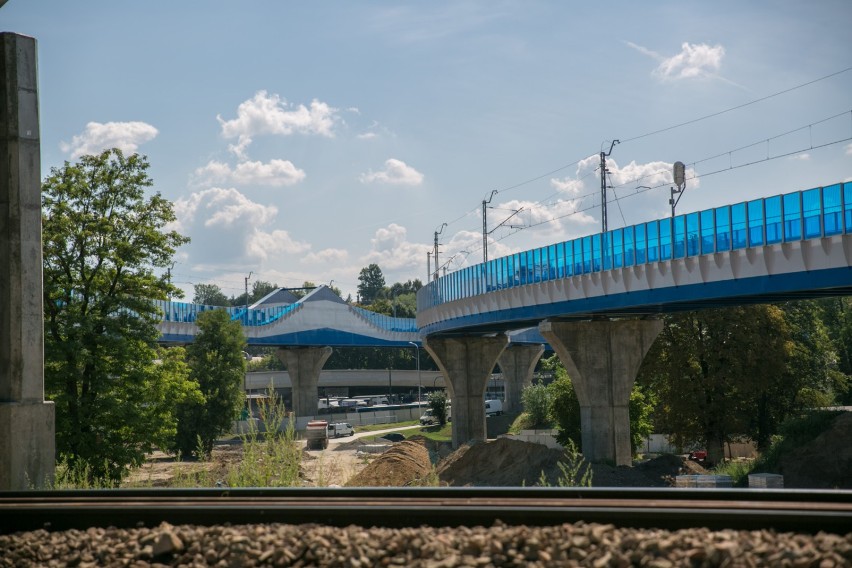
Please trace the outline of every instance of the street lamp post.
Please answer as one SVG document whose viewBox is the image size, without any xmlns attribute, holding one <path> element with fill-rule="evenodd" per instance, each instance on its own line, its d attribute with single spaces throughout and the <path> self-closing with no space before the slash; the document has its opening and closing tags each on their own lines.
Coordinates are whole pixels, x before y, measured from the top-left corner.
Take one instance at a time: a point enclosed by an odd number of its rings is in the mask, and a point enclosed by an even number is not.
<svg viewBox="0 0 852 568">
<path fill-rule="evenodd" d="M 421 394 L 422 384 L 420 367 L 419 356 L 419 346 L 414 342 L 409 341 L 408 343 L 414 346 L 416 350 L 416 361 L 418 377 L 418 406 L 421 401 Z"/>
</svg>

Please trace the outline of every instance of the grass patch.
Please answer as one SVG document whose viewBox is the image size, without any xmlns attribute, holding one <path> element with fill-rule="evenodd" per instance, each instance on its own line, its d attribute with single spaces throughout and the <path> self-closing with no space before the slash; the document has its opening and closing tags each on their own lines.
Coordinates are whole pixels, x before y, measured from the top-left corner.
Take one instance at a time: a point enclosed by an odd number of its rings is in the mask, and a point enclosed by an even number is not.
<svg viewBox="0 0 852 568">
<path fill-rule="evenodd" d="M 419 420 L 412 420 L 411 421 L 395 422 L 397 423 L 379 424 L 363 425 L 355 427 L 355 432 L 358 433 L 389 429 L 393 428 L 419 425 Z"/>
<path fill-rule="evenodd" d="M 430 440 L 438 442 L 447 442 L 452 441 L 452 423 L 447 423 L 442 427 L 438 425 L 424 427 L 418 430 L 412 430 L 407 436 L 418 434 Z"/>
</svg>

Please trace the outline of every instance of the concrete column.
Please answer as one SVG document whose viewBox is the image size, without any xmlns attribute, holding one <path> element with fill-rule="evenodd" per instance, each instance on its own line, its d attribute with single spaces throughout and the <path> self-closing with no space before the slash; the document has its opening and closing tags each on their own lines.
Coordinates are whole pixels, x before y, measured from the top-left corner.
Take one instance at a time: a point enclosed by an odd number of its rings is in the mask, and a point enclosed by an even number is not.
<svg viewBox="0 0 852 568">
<path fill-rule="evenodd" d="M 307 416 L 316 416 L 318 412 L 318 381 L 322 367 L 333 351 L 331 347 L 287 347 L 279 348 L 277 355 L 286 366 L 292 385 L 292 393 L 293 409 L 296 417 Z"/>
<path fill-rule="evenodd" d="M 0 490 L 18 490 L 44 486 L 53 482 L 55 459 L 54 404 L 44 400 L 44 338 L 43 334 L 40 151 L 37 82 L 36 39 L 11 33 L 0 33 Z"/>
<path fill-rule="evenodd" d="M 539 325 L 539 331 L 555 351 L 564 365 L 573 383 L 581 408 L 581 450 L 585 458 L 592 462 L 612 461 L 617 465 L 630 465 L 632 461 L 629 414 L 629 399 L 635 378 L 644 356 L 664 326 L 662 320 L 617 320 L 564 323 L 545 321 Z"/>
<path fill-rule="evenodd" d="M 498 362 L 503 376 L 506 393 L 503 410 L 507 413 L 520 413 L 522 409 L 521 395 L 524 388 L 531 385 L 535 367 L 544 351 L 544 345 L 510 344 L 499 357 Z"/>
<path fill-rule="evenodd" d="M 423 344 L 447 379 L 452 401 L 452 444 L 455 449 L 470 441 L 486 441 L 486 432 L 484 398 L 487 383 L 500 355 L 508 344 L 508 338 L 503 335 L 495 337 L 480 337 L 476 336 L 439 338 L 424 338 Z"/>
</svg>

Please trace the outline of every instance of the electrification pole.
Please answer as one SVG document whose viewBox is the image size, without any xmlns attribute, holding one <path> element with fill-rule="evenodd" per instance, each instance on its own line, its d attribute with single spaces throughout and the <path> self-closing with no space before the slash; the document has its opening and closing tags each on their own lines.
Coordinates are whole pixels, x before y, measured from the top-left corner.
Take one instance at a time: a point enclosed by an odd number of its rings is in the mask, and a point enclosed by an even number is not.
<svg viewBox="0 0 852 568">
<path fill-rule="evenodd" d="M 248 282 L 253 272 L 251 270 L 249 274 L 245 279 L 245 325 L 248 326 L 248 307 L 249 303 L 248 286 Z"/>
<path fill-rule="evenodd" d="M 607 175 L 606 159 L 611 153 L 614 147 L 620 141 L 616 139 L 612 141 L 609 152 L 600 151 L 600 165 L 601 187 L 601 205 L 602 211 L 601 215 L 602 219 L 602 233 L 606 233 L 608 229 L 607 226 L 607 199 L 606 194 L 607 186 L 606 173 Z"/>
<path fill-rule="evenodd" d="M 434 254 L 435 270 L 434 279 L 437 280 L 439 276 L 439 251 L 438 236 L 442 233 L 443 229 L 447 226 L 447 223 L 443 223 L 439 230 L 435 231 L 434 236 Z"/>
<path fill-rule="evenodd" d="M 483 232 L 483 262 L 487 263 L 488 257 L 487 244 L 488 246 L 487 238 L 488 234 L 487 227 L 487 206 L 491 201 L 494 195 L 498 193 L 498 190 L 493 190 L 487 200 L 483 199 L 482 204 Z"/>
</svg>

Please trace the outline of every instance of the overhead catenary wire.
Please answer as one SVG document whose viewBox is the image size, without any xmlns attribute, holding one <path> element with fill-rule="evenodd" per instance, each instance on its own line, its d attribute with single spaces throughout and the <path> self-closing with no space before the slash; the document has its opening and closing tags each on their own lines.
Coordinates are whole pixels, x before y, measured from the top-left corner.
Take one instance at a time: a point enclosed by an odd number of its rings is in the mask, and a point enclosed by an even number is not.
<svg viewBox="0 0 852 568">
<path fill-rule="evenodd" d="M 770 94 L 751 101 L 680 123 L 650 131 L 636 136 L 621 139 L 622 144 L 642 139 L 703 121 L 768 100 L 852 71 L 852 67 L 848 67 L 820 77 Z M 589 155 L 544 173 L 515 184 L 492 191 L 492 195 L 506 192 L 540 180 L 578 164 L 594 154 Z M 466 212 L 452 221 L 447 224 L 452 225 L 476 213 L 479 208 L 475 208 Z M 663 173 L 663 170 L 643 175 L 642 179 Z M 755 143 L 745 148 L 789 134 L 785 133 L 772 138 Z M 626 182 L 617 186 L 613 186 L 613 189 L 624 187 L 632 182 Z M 538 201 L 534 207 L 555 194 L 551 195 Z M 584 195 L 575 199 L 588 197 Z M 831 117 L 821 122 L 837 117 Z M 816 122 L 809 126 L 820 124 Z M 713 159 L 712 157 L 701 161 Z"/>
<path fill-rule="evenodd" d="M 731 163 L 726 167 L 700 174 L 696 174 L 686 179 L 691 180 L 708 177 L 721 173 L 770 161 L 800 154 L 804 152 L 823 148 L 852 140 L 852 128 L 850 128 L 850 136 L 815 145 L 812 140 L 806 146 L 776 155 L 767 155 L 767 157 L 735 165 Z M 796 132 L 848 115 L 852 125 L 852 109 L 779 134 L 705 158 L 689 162 L 693 169 L 695 165 L 703 163 L 769 142 Z M 597 203 L 584 207 L 575 209 L 568 213 L 539 221 L 514 230 L 493 240 L 499 242 L 516 234 L 521 231 L 549 224 L 600 207 Z M 617 196 L 610 202 L 616 202 L 620 208 L 620 201 L 657 189 L 668 187 L 670 182 L 666 181 L 650 187 L 643 186 L 626 195 Z M 644 179 L 663 173 L 668 173 L 668 170 L 658 170 L 620 184 L 612 188 L 623 188 L 636 183 Z M 573 199 L 580 202 L 584 197 L 598 194 L 593 192 Z M 527 207 L 531 209 L 540 206 L 540 202 Z M 594 173 L 593 170 L 581 180 Z M 623 221 L 627 224 L 622 212 Z"/>
</svg>

